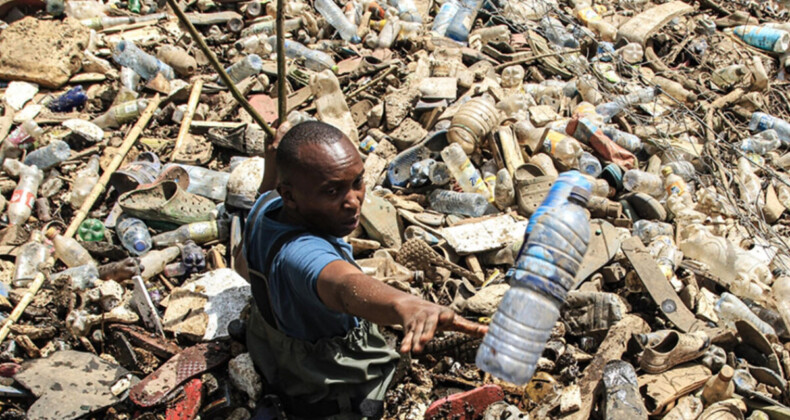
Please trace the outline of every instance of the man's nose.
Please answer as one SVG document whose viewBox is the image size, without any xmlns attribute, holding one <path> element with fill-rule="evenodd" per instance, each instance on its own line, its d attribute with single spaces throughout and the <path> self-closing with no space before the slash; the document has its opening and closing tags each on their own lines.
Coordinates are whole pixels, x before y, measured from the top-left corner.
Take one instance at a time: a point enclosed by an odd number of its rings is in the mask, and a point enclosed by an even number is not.
<svg viewBox="0 0 790 420">
<path fill-rule="evenodd" d="M 344 202 L 344 208 L 352 210 L 356 210 L 360 208 L 362 204 L 364 197 L 364 191 L 358 191 L 351 189 L 346 195 Z"/>
</svg>

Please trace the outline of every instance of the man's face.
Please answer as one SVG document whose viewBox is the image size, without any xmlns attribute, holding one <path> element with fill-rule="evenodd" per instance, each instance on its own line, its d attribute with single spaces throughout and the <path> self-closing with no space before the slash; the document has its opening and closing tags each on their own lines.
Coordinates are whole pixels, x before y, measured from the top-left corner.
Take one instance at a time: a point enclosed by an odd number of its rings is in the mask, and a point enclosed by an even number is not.
<svg viewBox="0 0 790 420">
<path fill-rule="evenodd" d="M 340 237 L 350 234 L 359 224 L 361 207 L 364 200 L 365 190 L 363 180 L 364 166 L 359 154 L 348 138 L 343 139 L 330 145 L 320 144 L 306 144 L 299 149 L 299 160 L 304 163 L 304 168 L 296 168 L 290 171 L 289 179 L 281 184 L 280 193 L 287 208 L 300 216 L 304 223 L 317 232 Z"/>
</svg>

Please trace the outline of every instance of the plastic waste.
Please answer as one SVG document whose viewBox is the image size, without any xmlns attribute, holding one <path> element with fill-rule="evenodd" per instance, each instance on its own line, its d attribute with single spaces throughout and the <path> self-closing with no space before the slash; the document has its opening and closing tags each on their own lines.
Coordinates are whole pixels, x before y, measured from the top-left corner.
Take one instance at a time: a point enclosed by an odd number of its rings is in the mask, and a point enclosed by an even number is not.
<svg viewBox="0 0 790 420">
<path fill-rule="evenodd" d="M 146 99 L 139 99 L 114 106 L 100 116 L 91 121 L 94 124 L 103 129 L 113 128 L 117 128 L 126 123 L 136 120 L 139 115 L 144 111 L 148 103 Z"/>
<path fill-rule="evenodd" d="M 32 165 L 44 170 L 48 169 L 59 164 L 70 157 L 71 153 L 71 149 L 66 142 L 59 140 L 53 140 L 46 146 L 36 150 L 27 155 L 24 161 L 24 165 Z"/>
<path fill-rule="evenodd" d="M 650 244 L 653 240 L 659 236 L 663 236 L 674 237 L 674 229 L 672 225 L 668 223 L 646 220 L 642 219 L 634 222 L 633 227 L 633 235 L 639 237 L 645 245 Z"/>
<path fill-rule="evenodd" d="M 163 272 L 165 266 L 176 258 L 180 256 L 181 252 L 179 247 L 175 246 L 171 246 L 160 250 L 152 250 L 150 251 L 140 258 L 140 264 L 143 268 L 141 275 L 142 278 L 146 280 L 151 278 Z"/>
<path fill-rule="evenodd" d="M 685 160 L 674 160 L 665 163 L 664 166 L 671 168 L 674 173 L 680 176 L 687 182 L 693 179 L 696 175 L 696 170 L 693 164 Z"/>
<path fill-rule="evenodd" d="M 664 194 L 663 182 L 660 176 L 637 169 L 633 169 L 625 172 L 623 176 L 623 186 L 629 191 L 646 193 L 657 198 L 661 198 Z"/>
<path fill-rule="evenodd" d="M 742 25 L 733 28 L 733 33 L 748 44 L 766 51 L 770 51 L 778 53 L 782 53 L 787 52 L 790 47 L 790 32 L 781 29 L 764 26 L 750 25 Z"/>
<path fill-rule="evenodd" d="M 156 235 L 152 238 L 153 244 L 157 247 L 167 247 L 184 243 L 189 240 L 199 244 L 205 243 L 220 238 L 223 230 L 217 220 L 198 222 L 180 226 L 178 229 Z"/>
<path fill-rule="evenodd" d="M 400 32 L 401 26 L 400 20 L 396 17 L 392 17 L 387 19 L 378 36 L 378 48 L 390 48 L 397 38 Z"/>
<path fill-rule="evenodd" d="M 741 320 L 748 321 L 764 334 L 776 335 L 775 330 L 767 323 L 762 320 L 755 314 L 754 314 L 744 302 L 734 295 L 728 292 L 723 292 L 720 299 L 716 303 L 715 310 L 720 319 L 732 326 L 736 320 Z"/>
<path fill-rule="evenodd" d="M 553 184 L 546 197 L 540 205 L 531 216 L 527 226 L 525 238 L 529 236 L 537 221 L 540 216 L 551 208 L 558 207 L 566 202 L 569 195 L 574 186 L 581 186 L 588 190 L 592 190 L 589 182 L 580 172 L 573 170 L 572 171 L 562 172 Z"/>
<path fill-rule="evenodd" d="M 749 72 L 746 66 L 738 64 L 734 64 L 726 67 L 714 70 L 711 74 L 711 82 L 720 89 L 727 90 L 731 88 L 743 80 L 743 79 Z"/>
<path fill-rule="evenodd" d="M 77 231 L 77 234 L 82 241 L 88 241 L 92 242 L 99 241 L 103 240 L 105 236 L 105 228 L 103 223 L 97 219 L 91 218 L 83 221 L 80 225 Z"/>
<path fill-rule="evenodd" d="M 483 2 L 482 0 L 461 0 L 461 6 L 448 26 L 445 34 L 447 37 L 456 41 L 465 43 L 468 40 L 469 34 L 473 25 L 478 12 Z"/>
<path fill-rule="evenodd" d="M 276 31 L 276 20 L 269 20 L 252 24 L 242 30 L 241 35 L 242 37 L 247 38 L 253 35 L 260 34 L 268 35 L 265 39 L 267 39 L 269 35 L 274 35 Z M 298 17 L 293 19 L 286 19 L 283 23 L 285 32 L 292 32 L 299 29 L 302 25 L 302 20 Z M 235 48 L 239 49 L 238 44 Z M 243 40 L 238 41 L 243 43 Z"/>
<path fill-rule="evenodd" d="M 188 77 L 194 74 L 198 67 L 196 59 L 187 53 L 186 51 L 179 47 L 171 45 L 162 45 L 157 52 L 157 58 L 168 65 L 171 66 L 178 75 L 184 77 Z"/>
<path fill-rule="evenodd" d="M 54 228 L 49 228 L 45 234 L 47 238 L 53 242 L 55 255 L 60 260 L 69 267 L 76 267 L 88 264 L 96 265 L 96 263 L 89 253 L 75 238 L 61 236 Z"/>
<path fill-rule="evenodd" d="M 603 41 L 610 42 L 614 42 L 617 35 L 617 29 L 610 23 L 604 20 L 595 8 L 585 3 L 580 3 L 575 8 L 576 17 L 600 37 Z"/>
<path fill-rule="evenodd" d="M 434 36 L 444 36 L 452 20 L 459 10 L 461 6 L 458 0 L 449 0 L 444 2 L 435 17 L 434 17 L 431 31 Z"/>
<path fill-rule="evenodd" d="M 473 165 L 462 148 L 458 143 L 453 143 L 442 150 L 441 156 L 449 171 L 464 191 L 470 193 L 475 193 L 481 195 L 486 201 L 493 201 L 493 197 L 482 177 L 479 171 Z"/>
<path fill-rule="evenodd" d="M 545 16 L 540 20 L 540 24 L 547 39 L 557 46 L 567 48 L 578 48 L 579 44 L 572 34 L 566 30 L 564 25 L 558 20 L 550 16 Z"/>
<path fill-rule="evenodd" d="M 145 254 L 152 248 L 152 240 L 146 224 L 141 220 L 136 218 L 123 215 L 116 224 L 116 230 L 123 246 L 132 254 L 136 256 L 140 256 Z"/>
<path fill-rule="evenodd" d="M 593 155 L 587 152 L 582 152 L 582 153 L 579 159 L 579 168 L 582 173 L 589 175 L 593 177 L 597 177 L 602 171 L 602 167 L 600 161 Z"/>
<path fill-rule="evenodd" d="M 14 267 L 14 275 L 12 285 L 17 288 L 27 287 L 34 279 L 37 273 L 39 273 L 43 264 L 45 264 L 50 254 L 50 248 L 43 243 L 44 235 L 39 231 L 35 230 L 31 232 L 29 241 L 20 248 L 17 254 Z"/>
<path fill-rule="evenodd" d="M 439 212 L 447 214 L 458 214 L 471 217 L 478 217 L 484 215 L 488 207 L 488 201 L 481 194 L 460 192 L 438 189 L 430 193 L 428 197 L 431 208 Z"/>
<path fill-rule="evenodd" d="M 517 259 L 510 289 L 506 293 L 481 344 L 476 357 L 476 365 L 481 369 L 499 378 L 518 385 L 526 384 L 533 377 L 538 359 L 541 355 L 556 321 L 560 314 L 559 310 L 568 292 L 575 283 L 575 275 L 586 252 L 590 235 L 589 216 L 585 208 L 591 192 L 583 186 L 574 186 L 565 204 L 554 207 L 537 217 L 533 216 L 537 221 Z"/>
<path fill-rule="evenodd" d="M 572 137 L 553 130 L 549 130 L 546 135 L 543 144 L 544 151 L 555 159 L 554 160 L 567 168 L 578 168 L 579 164 L 579 159 L 582 155 L 582 148 L 578 141 Z"/>
<path fill-rule="evenodd" d="M 770 129 L 758 133 L 743 140 L 740 145 L 741 150 L 747 152 L 756 153 L 760 155 L 764 155 L 780 147 L 782 143 L 775 129 Z"/>
<path fill-rule="evenodd" d="M 339 6 L 336 5 L 333 0 L 316 0 L 315 5 L 316 10 L 324 17 L 329 24 L 337 30 L 343 40 L 356 44 L 361 42 L 361 40 L 357 34 L 357 29 L 356 25 L 349 21 L 343 13 Z"/>
<path fill-rule="evenodd" d="M 503 209 L 513 205 L 515 198 L 515 193 L 512 178 L 507 168 L 503 168 L 496 172 L 496 179 L 494 191 L 495 203 L 498 207 Z"/>
<path fill-rule="evenodd" d="M 306 69 L 318 72 L 328 69 L 337 72 L 338 70 L 337 66 L 333 59 L 327 54 L 321 51 L 310 49 L 298 42 L 289 40 L 285 40 L 285 50 L 286 54 L 289 58 L 300 59 L 304 60 Z M 273 36 L 269 38 L 270 45 L 275 48 L 276 38 Z"/>
<path fill-rule="evenodd" d="M 622 58 L 626 63 L 633 65 L 637 64 L 643 61 L 644 55 L 644 51 L 641 44 L 632 42 L 627 44 L 621 48 L 616 51 Z"/>
<path fill-rule="evenodd" d="M 122 66 L 131 68 L 145 80 L 151 80 L 160 72 L 166 79 L 171 80 L 176 77 L 173 68 L 151 55 L 144 52 L 133 43 L 125 40 L 122 40 L 116 44 L 113 56 L 114 61 Z"/>
<path fill-rule="evenodd" d="M 738 158 L 737 165 L 738 178 L 740 179 L 739 188 L 742 199 L 748 203 L 754 204 L 761 206 L 763 201 L 761 196 L 762 184 L 759 177 L 754 174 L 753 166 L 748 158 L 741 156 L 743 157 Z"/>
<path fill-rule="evenodd" d="M 25 223 L 30 217 L 39 186 L 44 176 L 43 172 L 37 167 L 20 163 L 18 161 L 6 160 L 4 164 L 4 169 L 8 172 L 8 166 L 15 166 L 19 175 L 19 180 L 8 203 L 8 207 L 7 212 L 9 224 L 14 225 L 19 225 Z"/>
<path fill-rule="evenodd" d="M 785 145 L 790 144 L 790 123 L 786 121 L 762 112 L 754 112 L 749 123 L 749 129 L 753 132 L 759 132 L 771 129 L 775 130 L 779 138 Z"/>
<path fill-rule="evenodd" d="M 255 75 L 261 72 L 263 66 L 263 62 L 257 54 L 249 54 L 249 55 L 230 66 L 225 69 L 225 71 L 233 83 L 236 84 L 251 76 Z M 224 85 L 223 80 L 219 80 L 220 84 Z"/>
<path fill-rule="evenodd" d="M 76 209 L 80 208 L 94 187 L 98 183 L 99 177 L 99 155 L 92 155 L 84 169 L 78 171 L 73 183 L 69 203 Z"/>
<path fill-rule="evenodd" d="M 418 23 L 422 23 L 422 18 L 416 7 L 414 0 L 390 0 L 390 4 L 397 9 L 399 18 L 404 21 Z"/>
<path fill-rule="evenodd" d="M 786 326 L 790 326 L 790 276 L 782 275 L 776 278 L 772 286 L 772 290 L 773 298 L 776 303 L 776 308 L 780 315 Z"/>
<path fill-rule="evenodd" d="M 163 171 L 174 165 L 179 166 L 185 170 L 189 176 L 190 181 L 186 191 L 198 195 L 217 201 L 224 201 L 227 195 L 227 185 L 230 177 L 230 173 L 216 171 L 198 166 L 182 164 L 168 164 L 164 166 Z"/>
<path fill-rule="evenodd" d="M 26 120 L 7 136 L 6 143 L 11 145 L 14 147 L 18 147 L 22 144 L 29 143 L 40 140 L 44 134 L 44 130 L 37 125 L 36 121 L 32 120 Z"/>
<path fill-rule="evenodd" d="M 86 290 L 95 287 L 99 281 L 99 272 L 97 267 L 92 264 L 86 264 L 86 265 L 70 268 L 57 273 L 53 274 L 50 279 L 53 284 L 57 284 L 62 279 L 66 279 L 72 290 Z"/>
<path fill-rule="evenodd" d="M 185 268 L 185 274 L 198 273 L 204 271 L 206 268 L 206 261 L 203 251 L 194 241 L 188 240 L 181 248 L 181 258 Z"/>
<path fill-rule="evenodd" d="M 702 390 L 701 397 L 704 404 L 708 405 L 731 398 L 735 391 L 735 385 L 733 381 L 734 370 L 729 365 L 724 365 L 720 370 L 717 375 L 712 376 L 706 383 Z"/>
<path fill-rule="evenodd" d="M 602 126 L 601 129 L 605 135 L 617 144 L 627 150 L 633 153 L 637 153 L 642 149 L 643 145 L 640 138 L 638 136 L 622 131 L 610 126 Z"/>
<path fill-rule="evenodd" d="M 82 86 L 78 85 L 52 100 L 47 106 L 51 110 L 55 112 L 70 112 L 78 108 L 81 108 L 86 102 L 88 98 Z"/>
<path fill-rule="evenodd" d="M 654 100 L 656 96 L 655 88 L 650 87 L 640 89 L 634 92 L 616 97 L 614 101 L 601 104 L 596 107 L 596 112 L 602 116 L 605 122 L 608 122 L 615 116 L 625 109 L 635 105 L 647 103 Z"/>
<path fill-rule="evenodd" d="M 662 271 L 667 279 L 673 282 L 677 281 L 675 278 L 674 272 L 678 264 L 681 262 L 683 255 L 670 236 L 661 235 L 654 238 L 652 242 L 648 245 L 648 250 L 655 259 L 659 267 Z"/>
</svg>

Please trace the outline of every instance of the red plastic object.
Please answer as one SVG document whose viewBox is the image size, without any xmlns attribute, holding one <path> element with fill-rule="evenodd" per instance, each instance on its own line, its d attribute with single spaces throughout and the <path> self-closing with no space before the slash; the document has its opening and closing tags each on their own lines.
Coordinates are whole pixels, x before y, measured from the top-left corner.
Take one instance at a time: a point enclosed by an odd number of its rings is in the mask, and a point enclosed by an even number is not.
<svg viewBox="0 0 790 420">
<path fill-rule="evenodd" d="M 177 402 L 173 407 L 169 407 L 166 412 L 166 420 L 193 420 L 197 415 L 202 403 L 202 380 L 195 378 L 186 383 L 183 388 L 184 390 L 185 397 Z"/>
<path fill-rule="evenodd" d="M 487 385 L 465 392 L 451 395 L 435 401 L 427 410 L 424 418 L 429 420 L 436 419 L 455 419 L 459 420 L 466 419 L 472 420 L 481 418 L 488 406 L 496 402 L 504 399 L 504 393 L 501 387 L 497 385 Z"/>
</svg>

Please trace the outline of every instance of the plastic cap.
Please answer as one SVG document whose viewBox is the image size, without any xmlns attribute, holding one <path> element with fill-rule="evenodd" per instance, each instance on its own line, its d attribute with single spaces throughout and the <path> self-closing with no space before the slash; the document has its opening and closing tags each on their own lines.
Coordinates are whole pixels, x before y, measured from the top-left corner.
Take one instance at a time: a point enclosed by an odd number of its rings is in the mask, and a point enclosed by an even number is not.
<svg viewBox="0 0 790 420">
<path fill-rule="evenodd" d="M 574 198 L 579 201 L 583 204 L 586 204 L 589 200 L 591 196 L 591 189 L 587 186 L 579 185 L 575 185 L 571 190 L 569 198 Z"/>
<path fill-rule="evenodd" d="M 46 230 L 45 235 L 48 239 L 53 239 L 59 233 L 57 229 L 53 227 L 51 227 Z"/>
<path fill-rule="evenodd" d="M 672 167 L 668 166 L 664 166 L 661 171 L 664 176 L 667 176 L 673 173 L 674 173 Z"/>
<path fill-rule="evenodd" d="M 134 242 L 134 249 L 139 252 L 141 252 L 145 250 L 146 248 L 146 244 L 144 241 L 140 240 Z"/>
<path fill-rule="evenodd" d="M 720 370 L 718 374 L 720 380 L 727 381 L 731 380 L 734 374 L 734 370 L 729 366 L 728 365 L 724 365 Z"/>
</svg>

